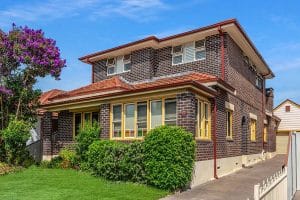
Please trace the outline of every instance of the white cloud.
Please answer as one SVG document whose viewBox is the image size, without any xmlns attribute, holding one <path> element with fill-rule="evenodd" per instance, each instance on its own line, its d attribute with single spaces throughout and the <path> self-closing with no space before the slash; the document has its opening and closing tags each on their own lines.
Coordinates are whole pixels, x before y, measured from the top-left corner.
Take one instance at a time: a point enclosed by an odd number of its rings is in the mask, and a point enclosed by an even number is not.
<svg viewBox="0 0 300 200">
<path fill-rule="evenodd" d="M 111 1 L 107 0 L 47 0 L 42 2 L 30 3 L 27 2 L 12 6 L 8 8 L 0 10 L 0 25 L 9 25 L 13 22 L 18 21 L 27 22 L 31 22 L 45 20 L 51 20 L 75 16 L 80 14 L 81 12 L 91 13 L 87 16 L 93 18 L 104 17 L 110 17 L 114 15 L 122 16 L 136 20 L 142 21 L 143 20 L 148 20 L 151 18 L 155 17 L 155 13 L 160 10 L 168 7 L 160 0 L 115 0 Z"/>
<path fill-rule="evenodd" d="M 150 20 L 156 18 L 155 12 L 156 13 L 163 9 L 167 9 L 168 7 L 167 5 L 160 0 L 122 0 L 120 1 L 112 1 L 108 4 L 105 5 L 100 9 L 94 11 L 92 16 L 93 18 L 97 18 L 99 16 L 112 16 L 116 15 L 126 17 L 141 22 Z"/>
</svg>

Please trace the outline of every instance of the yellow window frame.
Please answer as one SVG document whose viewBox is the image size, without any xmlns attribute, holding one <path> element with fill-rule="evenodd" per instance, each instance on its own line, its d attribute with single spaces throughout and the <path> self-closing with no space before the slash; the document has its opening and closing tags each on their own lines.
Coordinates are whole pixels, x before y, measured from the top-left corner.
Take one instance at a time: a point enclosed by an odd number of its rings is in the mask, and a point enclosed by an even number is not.
<svg viewBox="0 0 300 200">
<path fill-rule="evenodd" d="M 110 106 L 110 139 L 115 140 L 130 140 L 134 139 L 134 140 L 138 139 L 142 139 L 145 137 L 137 137 L 137 107 L 138 103 L 145 102 L 147 103 L 147 132 L 148 132 L 152 129 L 151 124 L 151 102 L 154 101 L 161 101 L 162 105 L 162 108 L 161 125 L 165 125 L 165 100 L 170 99 L 176 99 L 176 96 L 172 95 L 170 96 L 158 98 L 154 98 L 142 99 L 138 101 L 125 101 L 118 103 L 112 103 Z M 135 109 L 134 122 L 135 123 L 134 128 L 134 137 L 125 137 L 125 105 L 127 105 L 128 104 L 133 104 L 135 105 Z M 113 107 L 119 105 L 121 105 L 121 137 L 113 137 Z M 177 117 L 176 115 L 176 119 L 177 121 Z"/>
<path fill-rule="evenodd" d="M 72 134 L 74 139 L 76 135 L 75 134 L 76 130 L 75 123 L 75 118 L 76 114 L 81 114 L 81 127 L 79 128 L 83 128 L 84 127 L 86 122 L 85 119 L 85 114 L 89 113 L 90 114 L 89 121 L 90 122 L 92 122 L 92 113 L 94 112 L 98 112 L 99 114 L 99 111 L 97 110 L 90 110 L 92 111 L 82 112 L 73 112 L 73 124 L 72 122 L 73 130 L 72 129 L 73 133 Z"/>
<path fill-rule="evenodd" d="M 197 124 L 196 139 L 206 140 L 210 140 L 211 138 L 211 105 L 209 102 L 198 99 L 198 113 L 196 117 L 197 117 Z M 207 117 L 206 119 L 205 112 L 205 106 L 207 106 Z M 206 132 L 207 134 L 204 133 Z"/>
<path fill-rule="evenodd" d="M 233 137 L 233 112 L 232 110 L 228 110 L 227 108 L 226 113 L 226 138 L 228 139 L 232 139 Z M 228 117 L 229 114 L 229 119 Z"/>
<path fill-rule="evenodd" d="M 268 129 L 267 125 L 264 125 L 264 131 L 263 129 L 264 133 L 264 142 L 267 142 Z"/>
<path fill-rule="evenodd" d="M 250 122 L 250 140 L 252 141 L 256 141 L 256 130 L 257 126 L 256 128 L 257 124 L 257 121 L 255 119 L 251 119 Z"/>
</svg>

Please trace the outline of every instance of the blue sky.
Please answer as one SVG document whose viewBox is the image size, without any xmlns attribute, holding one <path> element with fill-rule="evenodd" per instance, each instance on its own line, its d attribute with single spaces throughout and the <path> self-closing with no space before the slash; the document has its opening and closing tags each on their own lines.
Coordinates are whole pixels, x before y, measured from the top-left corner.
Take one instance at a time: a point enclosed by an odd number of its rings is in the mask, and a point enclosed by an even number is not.
<svg viewBox="0 0 300 200">
<path fill-rule="evenodd" d="M 272 0 L 242 1 L 193 0 L 187 1 L 145 0 L 27 0 L 1 0 L 0 9 L 0 28 L 6 31 L 10 29 L 12 23 L 14 22 L 18 25 L 27 25 L 32 28 L 45 30 L 46 36 L 55 39 L 61 50 L 62 57 L 67 59 L 67 66 L 63 71 L 59 82 L 49 77 L 39 80 L 37 87 L 44 91 L 55 88 L 66 90 L 89 84 L 91 80 L 91 67 L 79 61 L 79 57 L 90 53 L 112 47 L 151 35 L 162 37 L 204 26 L 223 20 L 231 18 L 237 18 L 276 75 L 273 80 L 268 81 L 268 86 L 275 88 L 275 105 L 287 98 L 291 99 L 300 103 L 300 11 L 300 2 L 294 1 L 276 1 Z"/>
</svg>

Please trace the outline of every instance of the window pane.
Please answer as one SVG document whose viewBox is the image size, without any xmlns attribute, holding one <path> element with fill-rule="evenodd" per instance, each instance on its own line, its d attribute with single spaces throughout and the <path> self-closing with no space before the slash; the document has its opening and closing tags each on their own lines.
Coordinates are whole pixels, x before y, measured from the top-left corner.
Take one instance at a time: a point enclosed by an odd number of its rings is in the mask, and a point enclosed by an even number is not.
<svg viewBox="0 0 300 200">
<path fill-rule="evenodd" d="M 114 106 L 113 107 L 113 121 L 121 121 L 121 105 L 116 105 Z"/>
<path fill-rule="evenodd" d="M 121 107 L 122 109 L 121 105 L 116 105 L 114 106 L 113 107 L 113 137 L 121 137 L 121 113 L 122 115 Z"/>
<path fill-rule="evenodd" d="M 113 137 L 121 137 L 121 122 L 113 122 Z"/>
<path fill-rule="evenodd" d="M 162 125 L 162 102 L 160 101 L 151 101 L 151 128 L 154 128 L 158 126 Z"/>
<path fill-rule="evenodd" d="M 196 60 L 198 60 L 205 59 L 206 55 L 206 51 L 204 50 L 200 50 L 195 52 L 195 56 Z"/>
<path fill-rule="evenodd" d="M 92 123 L 99 123 L 99 113 L 97 112 L 93 112 L 92 115 Z"/>
<path fill-rule="evenodd" d="M 79 131 L 81 127 L 81 122 L 82 124 L 81 119 L 81 113 L 76 113 L 75 116 L 75 135 L 78 135 Z"/>
<path fill-rule="evenodd" d="M 173 64 L 179 64 L 183 62 L 183 56 L 181 55 L 175 55 L 177 56 L 173 56 Z"/>
<path fill-rule="evenodd" d="M 129 104 L 125 105 L 125 137 L 134 137 L 134 121 L 135 109 L 135 105 L 133 104 Z"/>
<path fill-rule="evenodd" d="M 129 62 L 130 63 L 125 63 L 124 66 L 124 71 L 128 71 L 131 70 L 131 63 Z"/>
<path fill-rule="evenodd" d="M 114 74 L 115 72 L 115 67 L 109 67 L 108 70 L 108 74 Z"/>
<path fill-rule="evenodd" d="M 84 117 L 85 121 L 83 122 L 88 123 L 89 123 L 91 115 L 91 113 L 84 113 Z"/>
<path fill-rule="evenodd" d="M 137 135 L 138 137 L 142 137 L 146 135 L 147 131 L 147 103 L 138 103 L 137 108 Z"/>
<path fill-rule="evenodd" d="M 165 103 L 165 124 L 168 125 L 176 125 L 176 99 L 171 99 L 173 100 L 166 100 Z"/>
<path fill-rule="evenodd" d="M 205 114 L 204 112 L 205 116 L 204 114 L 206 121 L 208 118 L 208 104 L 205 103 L 204 106 L 204 110 Z"/>
</svg>

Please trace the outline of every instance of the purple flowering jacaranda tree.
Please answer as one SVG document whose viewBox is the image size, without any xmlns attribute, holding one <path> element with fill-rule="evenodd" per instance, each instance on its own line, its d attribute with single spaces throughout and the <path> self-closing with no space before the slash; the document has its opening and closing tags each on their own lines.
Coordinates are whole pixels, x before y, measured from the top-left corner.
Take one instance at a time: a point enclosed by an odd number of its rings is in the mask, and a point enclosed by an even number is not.
<svg viewBox="0 0 300 200">
<path fill-rule="evenodd" d="M 38 77 L 44 77 L 49 75 L 59 80 L 62 68 L 65 67 L 66 61 L 61 58 L 60 51 L 53 39 L 47 38 L 42 30 L 36 30 L 26 27 L 18 27 L 13 24 L 12 29 L 7 33 L 0 30 L 0 92 L 2 95 L 18 95 L 15 104 L 16 108 L 15 113 L 16 118 L 18 118 L 20 114 L 20 110 L 24 96 L 26 96 L 26 91 L 31 90 L 36 82 Z M 7 83 L 17 77 L 21 82 L 17 93 L 14 92 L 15 86 L 11 88 Z"/>
</svg>

